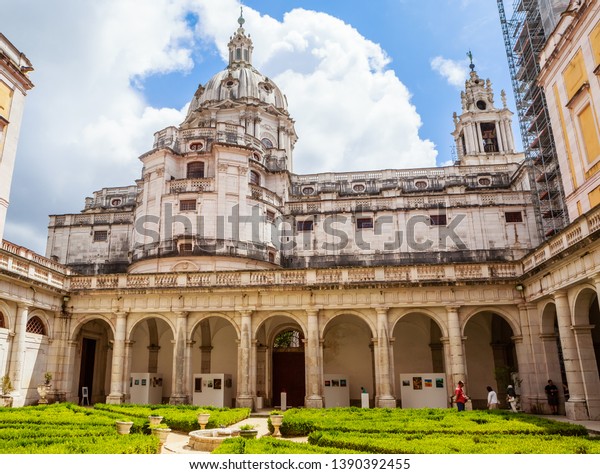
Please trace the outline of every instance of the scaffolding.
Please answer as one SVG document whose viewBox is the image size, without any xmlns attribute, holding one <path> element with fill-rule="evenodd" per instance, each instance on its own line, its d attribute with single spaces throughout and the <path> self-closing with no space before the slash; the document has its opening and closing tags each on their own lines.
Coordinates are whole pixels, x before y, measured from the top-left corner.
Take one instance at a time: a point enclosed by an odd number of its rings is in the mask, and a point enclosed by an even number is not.
<svg viewBox="0 0 600 474">
<path fill-rule="evenodd" d="M 537 81 L 540 70 L 539 56 L 546 42 L 545 34 L 538 0 L 514 0 L 511 19 L 507 20 L 503 0 L 497 0 L 498 7 L 517 110 L 525 157 L 529 170 L 538 227 L 542 239 L 549 238 L 567 225 L 568 217 L 565 211 L 565 200 L 556 151 L 544 90 L 539 86 Z"/>
</svg>

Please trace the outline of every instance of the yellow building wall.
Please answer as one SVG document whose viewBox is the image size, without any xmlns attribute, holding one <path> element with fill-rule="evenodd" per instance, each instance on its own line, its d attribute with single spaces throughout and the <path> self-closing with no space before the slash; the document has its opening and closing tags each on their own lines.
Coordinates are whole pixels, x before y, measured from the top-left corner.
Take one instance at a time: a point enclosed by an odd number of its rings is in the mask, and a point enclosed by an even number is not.
<svg viewBox="0 0 600 474">
<path fill-rule="evenodd" d="M 592 31 L 590 35 L 590 42 L 593 54 L 594 64 L 596 66 L 600 64 L 600 22 Z"/>
<path fill-rule="evenodd" d="M 563 72 L 563 80 L 565 85 L 565 89 L 567 93 L 568 100 L 570 100 L 587 80 L 587 74 L 585 68 L 584 60 L 582 51 L 580 49 Z"/>
<path fill-rule="evenodd" d="M 581 111 L 578 116 L 584 146 L 588 163 L 594 163 L 600 156 L 600 140 L 598 134 L 598 130 L 594 114 L 591 105 L 587 104 Z"/>
<path fill-rule="evenodd" d="M 590 208 L 592 208 L 597 205 L 600 204 L 600 187 L 597 187 L 592 191 L 588 193 L 588 197 L 590 206 Z"/>
<path fill-rule="evenodd" d="M 0 81 L 0 115 L 4 117 L 4 118 L 8 120 L 12 98 L 12 89 L 5 84 L 4 82 Z"/>
</svg>

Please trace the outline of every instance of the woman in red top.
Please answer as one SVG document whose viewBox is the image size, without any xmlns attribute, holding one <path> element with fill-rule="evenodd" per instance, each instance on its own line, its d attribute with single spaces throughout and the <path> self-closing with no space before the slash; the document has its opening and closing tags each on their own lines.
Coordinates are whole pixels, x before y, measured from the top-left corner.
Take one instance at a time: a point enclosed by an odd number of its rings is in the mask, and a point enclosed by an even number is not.
<svg viewBox="0 0 600 474">
<path fill-rule="evenodd" d="M 462 381 L 459 381 L 455 390 L 455 402 L 457 406 L 458 411 L 464 411 L 465 409 L 465 403 L 467 402 L 468 398 L 463 390 L 464 384 Z"/>
</svg>

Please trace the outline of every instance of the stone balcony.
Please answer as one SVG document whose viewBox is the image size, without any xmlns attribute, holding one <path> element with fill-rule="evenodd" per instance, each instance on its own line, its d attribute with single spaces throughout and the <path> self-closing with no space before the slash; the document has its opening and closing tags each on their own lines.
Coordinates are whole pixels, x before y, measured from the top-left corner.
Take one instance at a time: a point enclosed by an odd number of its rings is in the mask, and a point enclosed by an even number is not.
<svg viewBox="0 0 600 474">
<path fill-rule="evenodd" d="M 214 178 L 191 178 L 189 179 L 177 179 L 168 181 L 168 194 L 174 194 L 188 192 L 214 192 L 215 190 Z"/>
</svg>

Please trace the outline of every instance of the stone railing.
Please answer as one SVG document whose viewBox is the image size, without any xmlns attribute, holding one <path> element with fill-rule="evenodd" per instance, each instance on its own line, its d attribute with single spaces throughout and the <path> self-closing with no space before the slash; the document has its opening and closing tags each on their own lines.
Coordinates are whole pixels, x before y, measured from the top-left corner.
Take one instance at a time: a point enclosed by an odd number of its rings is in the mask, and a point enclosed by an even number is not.
<svg viewBox="0 0 600 474">
<path fill-rule="evenodd" d="M 594 211 L 580 217 L 555 236 L 551 238 L 523 259 L 523 271 L 526 273 L 547 261 L 564 250 L 583 240 L 600 229 L 600 208 Z"/>
<path fill-rule="evenodd" d="M 211 288 L 218 287 L 235 289 L 241 287 L 283 286 L 358 285 L 395 282 L 416 283 L 433 283 L 471 281 L 487 281 L 491 279 L 512 280 L 520 276 L 520 263 L 499 263 L 431 265 L 416 265 L 396 267 L 318 269 L 235 271 L 184 273 L 129 274 L 86 276 L 71 276 L 69 290 L 111 290 L 171 288 Z"/>
<path fill-rule="evenodd" d="M 11 243 L 3 240 L 0 249 L 0 269 L 41 283 L 46 284 L 59 290 L 64 290 L 67 282 L 67 276 L 71 273 L 67 268 L 50 259 L 44 257 L 26 248 Z"/>
<path fill-rule="evenodd" d="M 98 213 L 76 214 L 54 215 L 50 216 L 50 227 L 84 226 L 108 224 L 129 224 L 133 222 L 133 212 L 122 211 L 124 212 L 106 212 Z"/>
<path fill-rule="evenodd" d="M 249 185 L 250 191 L 250 196 L 252 199 L 262 201 L 273 205 L 279 207 L 283 205 L 283 201 L 277 194 L 267 189 L 257 185 L 251 184 Z"/>
<path fill-rule="evenodd" d="M 425 177 L 442 177 L 449 178 L 455 176 L 461 176 L 475 174 L 512 173 L 518 168 L 518 164 L 508 164 L 504 165 L 489 165 L 475 166 L 418 168 L 406 170 L 387 170 L 340 173 L 325 173 L 302 175 L 292 175 L 292 183 L 311 183 L 348 182 L 359 181 L 382 180 L 388 180 Z"/>
<path fill-rule="evenodd" d="M 180 179 L 168 181 L 168 190 L 169 194 L 187 192 L 213 192 L 215 189 L 214 182 L 214 178 L 192 178 L 188 179 Z"/>
</svg>

